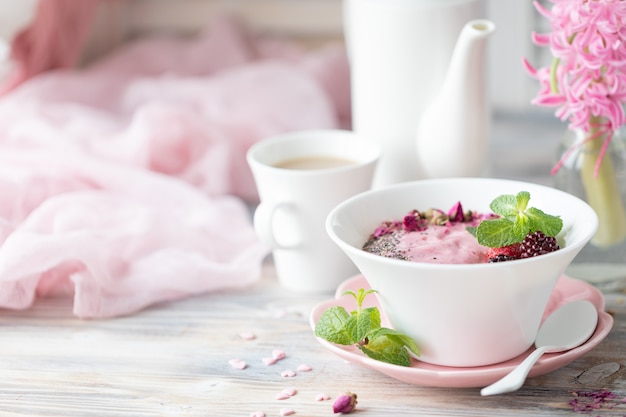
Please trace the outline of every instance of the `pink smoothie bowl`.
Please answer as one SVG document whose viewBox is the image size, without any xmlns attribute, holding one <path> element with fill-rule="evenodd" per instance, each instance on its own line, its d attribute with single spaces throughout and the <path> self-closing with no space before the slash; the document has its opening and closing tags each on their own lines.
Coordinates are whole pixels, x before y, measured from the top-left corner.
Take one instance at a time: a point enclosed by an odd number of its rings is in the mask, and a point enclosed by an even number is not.
<svg viewBox="0 0 626 417">
<path fill-rule="evenodd" d="M 457 367 L 473 367 L 493 364 L 508 360 L 521 354 L 533 344 L 546 306 L 559 278 L 578 253 L 590 240 L 597 229 L 598 219 L 593 209 L 583 201 L 567 193 L 546 186 L 509 180 L 482 178 L 448 178 L 402 183 L 361 193 L 341 203 L 330 212 L 326 222 L 326 229 L 331 238 L 354 263 L 372 288 L 392 326 L 414 338 L 421 350 L 419 360 L 437 365 Z M 383 221 L 402 219 L 409 211 L 436 208 L 446 211 L 459 201 L 465 209 L 490 214 L 489 203 L 501 194 L 515 194 L 525 190 L 532 196 L 528 205 L 563 219 L 563 228 L 557 238 L 562 249 L 551 253 L 530 258 L 496 263 L 464 264 L 432 264 L 387 258 L 366 252 L 361 248 L 370 235 Z"/>
</svg>

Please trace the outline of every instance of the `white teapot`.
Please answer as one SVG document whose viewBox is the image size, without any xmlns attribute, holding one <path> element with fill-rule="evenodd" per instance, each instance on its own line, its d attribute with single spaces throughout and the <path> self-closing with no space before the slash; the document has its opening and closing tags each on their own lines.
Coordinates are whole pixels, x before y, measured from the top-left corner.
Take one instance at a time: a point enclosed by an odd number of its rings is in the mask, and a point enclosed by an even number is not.
<svg viewBox="0 0 626 417">
<path fill-rule="evenodd" d="M 478 20 L 484 8 L 481 0 L 344 0 L 344 30 L 351 70 L 353 130 L 370 137 L 382 145 L 383 152 L 374 181 L 374 187 L 426 177 L 453 176 L 476 176 L 482 169 L 488 136 L 489 114 L 484 85 L 484 52 L 485 40 L 496 28 L 490 20 Z"/>
</svg>

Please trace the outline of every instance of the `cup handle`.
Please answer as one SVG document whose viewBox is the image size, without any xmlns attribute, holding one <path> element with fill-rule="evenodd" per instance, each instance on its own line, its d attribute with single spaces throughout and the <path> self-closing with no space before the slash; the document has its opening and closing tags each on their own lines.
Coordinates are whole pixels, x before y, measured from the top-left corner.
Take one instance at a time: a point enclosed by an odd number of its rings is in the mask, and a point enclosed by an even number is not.
<svg viewBox="0 0 626 417">
<path fill-rule="evenodd" d="M 265 203 L 261 202 L 257 207 L 254 213 L 253 222 L 255 231 L 261 240 L 267 244 L 273 249 L 289 249 L 297 246 L 296 242 L 289 243 L 279 242 L 273 232 L 275 216 L 281 210 L 293 211 L 293 205 L 286 203 Z"/>
</svg>

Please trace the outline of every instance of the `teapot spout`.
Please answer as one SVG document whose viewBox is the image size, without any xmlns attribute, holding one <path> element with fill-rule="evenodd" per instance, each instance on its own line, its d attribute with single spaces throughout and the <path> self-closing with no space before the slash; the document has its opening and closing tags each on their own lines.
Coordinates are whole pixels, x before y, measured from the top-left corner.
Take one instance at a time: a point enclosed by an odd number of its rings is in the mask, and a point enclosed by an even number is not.
<svg viewBox="0 0 626 417">
<path fill-rule="evenodd" d="M 495 30 L 495 24 L 488 20 L 481 19 L 470 21 L 464 26 L 457 41 L 441 91 L 423 113 L 418 123 L 416 140 L 417 156 L 421 171 L 428 177 L 480 176 L 484 171 L 486 162 L 489 132 L 490 112 L 488 108 L 485 80 L 484 60 L 486 40 Z"/>
</svg>

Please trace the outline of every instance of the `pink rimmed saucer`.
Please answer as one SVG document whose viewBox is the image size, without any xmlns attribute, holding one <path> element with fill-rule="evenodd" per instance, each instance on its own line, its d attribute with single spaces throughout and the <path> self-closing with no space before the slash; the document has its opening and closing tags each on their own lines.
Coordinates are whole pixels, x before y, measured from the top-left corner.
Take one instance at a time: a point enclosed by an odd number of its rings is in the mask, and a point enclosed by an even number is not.
<svg viewBox="0 0 626 417">
<path fill-rule="evenodd" d="M 401 381 L 422 386 L 463 388 L 468 387 L 481 387 L 493 383 L 511 371 L 517 365 L 523 361 L 534 348 L 510 360 L 489 366 L 460 368 L 440 366 L 413 360 L 411 366 L 406 367 L 389 364 L 369 358 L 360 352 L 356 347 L 336 345 L 318 337 L 319 343 L 340 357 L 350 362 L 370 368 Z M 544 318 L 561 305 L 580 299 L 590 300 L 596 307 L 599 314 L 597 327 L 594 333 L 586 343 L 567 352 L 544 354 L 529 372 L 529 377 L 546 374 L 566 365 L 588 352 L 600 343 L 609 333 L 613 325 L 613 317 L 605 312 L 605 302 L 602 293 L 594 287 L 582 281 L 563 276 L 559 280 L 548 302 Z M 331 306 L 342 306 L 349 312 L 356 308 L 354 297 L 341 295 L 347 290 L 356 291 L 361 288 L 368 289 L 369 285 L 362 275 L 358 275 L 343 282 L 336 291 L 335 298 L 318 304 L 310 313 L 310 323 L 313 329 L 322 313 Z M 375 306 L 379 307 L 376 297 L 366 297 L 365 307 Z M 387 325 L 382 309 L 383 325 Z"/>
</svg>

